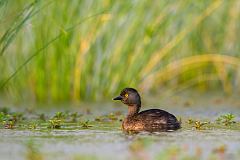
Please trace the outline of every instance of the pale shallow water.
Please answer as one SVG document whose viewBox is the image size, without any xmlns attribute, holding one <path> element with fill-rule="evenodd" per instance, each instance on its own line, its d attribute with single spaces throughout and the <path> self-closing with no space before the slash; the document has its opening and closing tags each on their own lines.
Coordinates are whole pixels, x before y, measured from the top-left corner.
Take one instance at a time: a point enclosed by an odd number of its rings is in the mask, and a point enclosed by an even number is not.
<svg viewBox="0 0 240 160">
<path fill-rule="evenodd" d="M 97 159 L 126 159 L 132 156 L 129 145 L 139 138 L 146 139 L 151 142 L 144 151 L 149 158 L 153 159 L 163 150 L 170 147 L 176 147 L 185 148 L 185 152 L 190 155 L 200 148 L 203 152 L 201 156 L 203 159 L 207 159 L 209 154 L 216 148 L 224 144 L 227 149 L 226 154 L 226 158 L 237 159 L 239 158 L 240 146 L 240 131 L 222 129 L 195 131 L 197 130 L 186 130 L 182 129 L 175 132 L 159 133 L 155 133 L 151 134 L 147 133 L 143 133 L 135 135 L 126 135 L 120 130 L 109 131 L 97 130 L 55 130 L 47 132 L 37 131 L 30 131 L 8 130 L 4 129 L 0 130 L 1 134 L 0 146 L 1 150 L 0 151 L 1 159 L 25 159 L 26 151 L 27 153 L 26 143 L 31 140 L 37 145 L 40 152 L 45 155 L 45 159 L 71 159 L 79 155 L 89 155 L 97 157 Z"/>
</svg>

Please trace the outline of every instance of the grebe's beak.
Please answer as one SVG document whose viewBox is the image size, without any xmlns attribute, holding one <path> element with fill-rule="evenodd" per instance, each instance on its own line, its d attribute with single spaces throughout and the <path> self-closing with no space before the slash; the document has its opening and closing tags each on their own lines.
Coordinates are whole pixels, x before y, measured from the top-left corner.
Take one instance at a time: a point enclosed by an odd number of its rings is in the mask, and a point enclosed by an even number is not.
<svg viewBox="0 0 240 160">
<path fill-rule="evenodd" d="M 122 100 L 124 98 L 120 95 L 116 97 L 111 100 Z"/>
</svg>

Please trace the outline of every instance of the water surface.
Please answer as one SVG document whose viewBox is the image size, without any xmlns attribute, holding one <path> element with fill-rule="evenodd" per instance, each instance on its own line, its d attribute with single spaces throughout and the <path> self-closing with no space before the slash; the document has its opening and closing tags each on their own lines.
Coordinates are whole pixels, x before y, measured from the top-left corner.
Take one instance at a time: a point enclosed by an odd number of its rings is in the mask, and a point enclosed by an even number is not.
<svg viewBox="0 0 240 160">
<path fill-rule="evenodd" d="M 216 118 L 220 115 L 228 113 L 233 113 L 237 116 L 236 120 L 239 121 L 240 110 L 238 106 L 228 102 L 217 104 L 213 100 L 212 103 L 206 102 L 208 105 L 204 104 L 194 103 L 189 105 L 185 102 L 178 104 L 172 101 L 162 105 L 167 108 L 160 107 L 173 113 L 182 120 L 182 127 L 179 131 L 171 132 L 151 133 L 127 134 L 121 131 L 121 120 L 126 112 L 126 108 L 119 104 L 111 104 L 107 103 L 95 104 L 88 104 L 88 109 L 82 107 L 69 109 L 72 111 L 76 111 L 83 114 L 79 121 L 89 120 L 91 127 L 87 128 L 83 128 L 79 122 L 75 123 L 64 123 L 60 129 L 49 129 L 44 125 L 40 125 L 35 129 L 18 128 L 12 129 L 0 129 L 1 136 L 0 143 L 0 159 L 32 159 L 32 154 L 41 159 L 104 159 L 112 159 L 119 160 L 131 158 L 132 159 L 183 159 L 185 158 L 194 159 L 198 158 L 203 159 L 240 159 L 240 126 L 238 122 L 232 126 L 214 125 Z M 209 121 L 212 123 L 199 130 L 194 128 L 194 124 L 187 124 L 189 118 L 202 121 Z M 107 115 L 116 112 L 120 113 L 115 120 L 108 119 L 100 121 L 95 120 L 98 116 Z M 44 112 L 50 117 L 57 111 L 63 111 L 67 109 L 59 108 L 49 110 L 48 109 L 36 111 L 39 112 Z M 34 115 L 27 118 L 34 119 Z M 147 109 L 148 107 L 143 108 Z"/>
</svg>

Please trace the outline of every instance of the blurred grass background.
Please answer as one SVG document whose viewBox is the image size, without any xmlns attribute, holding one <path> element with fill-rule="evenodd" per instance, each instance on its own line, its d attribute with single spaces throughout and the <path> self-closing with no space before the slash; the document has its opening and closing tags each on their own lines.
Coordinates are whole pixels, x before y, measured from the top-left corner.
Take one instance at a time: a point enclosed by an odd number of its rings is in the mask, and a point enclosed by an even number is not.
<svg viewBox="0 0 240 160">
<path fill-rule="evenodd" d="M 240 0 L 234 0 L 193 1 L 187 0 L 154 1 L 142 0 L 117 1 L 111 0 L 64 0 L 60 1 L 54 0 L 0 0 L 0 94 L 15 101 L 32 100 L 38 102 L 53 102 L 74 101 L 72 102 L 106 99 L 118 94 L 121 89 L 127 86 L 135 87 L 145 93 L 164 93 L 168 91 L 173 92 L 184 89 L 193 89 L 197 91 L 205 91 L 214 90 L 222 92 L 228 95 L 239 93 L 240 87 Z"/>
</svg>

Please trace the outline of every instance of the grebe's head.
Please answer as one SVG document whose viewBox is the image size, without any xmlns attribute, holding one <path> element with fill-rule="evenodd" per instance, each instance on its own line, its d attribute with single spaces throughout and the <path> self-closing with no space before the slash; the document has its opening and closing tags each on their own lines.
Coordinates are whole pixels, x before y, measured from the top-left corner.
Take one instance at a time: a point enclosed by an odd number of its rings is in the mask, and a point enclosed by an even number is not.
<svg viewBox="0 0 240 160">
<path fill-rule="evenodd" d="M 122 102 L 123 103 L 129 106 L 136 105 L 141 105 L 141 99 L 139 94 L 136 89 L 132 88 L 126 88 L 122 90 L 119 96 L 118 96 L 112 99 L 115 100 L 121 100 Z"/>
</svg>

